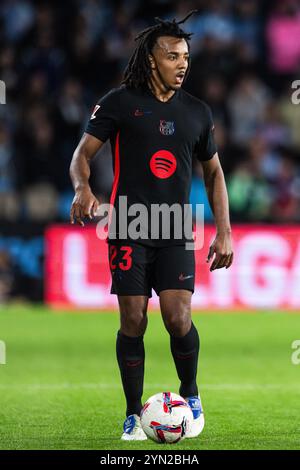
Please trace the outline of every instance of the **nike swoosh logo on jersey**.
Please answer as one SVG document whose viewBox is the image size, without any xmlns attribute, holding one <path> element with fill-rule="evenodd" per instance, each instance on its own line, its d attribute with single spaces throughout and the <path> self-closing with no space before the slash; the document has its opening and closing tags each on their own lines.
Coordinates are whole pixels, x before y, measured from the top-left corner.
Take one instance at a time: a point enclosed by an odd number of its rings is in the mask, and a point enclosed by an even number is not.
<svg viewBox="0 0 300 470">
<path fill-rule="evenodd" d="M 181 273 L 178 279 L 181 281 L 185 281 L 186 280 L 195 277 L 192 275 L 185 276 L 182 274 Z"/>
<path fill-rule="evenodd" d="M 150 110 L 144 110 L 136 109 L 134 113 L 135 114 L 133 115 L 137 117 L 142 116 L 146 114 L 152 114 L 152 111 Z"/>
</svg>

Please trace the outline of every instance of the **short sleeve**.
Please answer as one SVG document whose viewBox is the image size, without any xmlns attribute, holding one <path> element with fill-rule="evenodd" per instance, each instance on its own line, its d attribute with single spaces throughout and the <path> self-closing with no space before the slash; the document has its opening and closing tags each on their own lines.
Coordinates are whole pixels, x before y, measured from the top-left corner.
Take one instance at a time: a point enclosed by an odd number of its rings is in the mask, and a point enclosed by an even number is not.
<svg viewBox="0 0 300 470">
<path fill-rule="evenodd" d="M 201 161 L 206 161 L 211 159 L 217 151 L 217 147 L 214 138 L 214 126 L 212 114 L 210 108 L 206 105 L 204 105 L 202 116 L 201 118 L 203 123 L 202 129 L 203 129 L 200 136 L 195 149 L 196 153 L 196 157 Z"/>
<path fill-rule="evenodd" d="M 120 104 L 120 97 L 117 89 L 113 89 L 99 100 L 94 108 L 86 128 L 85 132 L 94 136 L 104 142 L 109 138 L 113 136 L 117 131 L 119 126 Z"/>
</svg>

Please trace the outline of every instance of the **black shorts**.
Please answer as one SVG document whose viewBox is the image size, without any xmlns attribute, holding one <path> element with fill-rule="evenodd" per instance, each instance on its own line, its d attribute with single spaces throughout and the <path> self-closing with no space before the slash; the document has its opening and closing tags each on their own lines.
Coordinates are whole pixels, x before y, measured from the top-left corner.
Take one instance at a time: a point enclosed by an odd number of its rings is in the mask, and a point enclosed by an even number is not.
<svg viewBox="0 0 300 470">
<path fill-rule="evenodd" d="M 173 245 L 165 247 L 151 247 L 131 242 L 126 241 L 122 244 L 118 243 L 114 244 L 109 243 L 109 262 L 112 280 L 111 294 L 124 295 L 140 295 L 152 297 L 152 287 L 158 295 L 162 290 L 171 289 L 185 289 L 194 292 L 195 270 L 195 263 L 194 250 L 186 250 L 185 245 Z"/>
</svg>

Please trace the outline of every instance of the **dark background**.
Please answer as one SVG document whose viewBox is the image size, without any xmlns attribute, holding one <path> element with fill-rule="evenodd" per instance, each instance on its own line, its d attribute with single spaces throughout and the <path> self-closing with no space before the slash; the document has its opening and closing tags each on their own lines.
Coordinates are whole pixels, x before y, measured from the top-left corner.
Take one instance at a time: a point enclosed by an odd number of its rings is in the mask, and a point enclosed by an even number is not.
<svg viewBox="0 0 300 470">
<path fill-rule="evenodd" d="M 0 5 L 0 79 L 6 83 L 6 104 L 0 104 L 0 303 L 18 297 L 38 300 L 42 298 L 43 284 L 43 229 L 50 223 L 68 221 L 73 192 L 68 172 L 70 161 L 95 102 L 112 87 L 119 85 L 123 71 L 134 46 L 134 37 L 138 31 L 152 24 L 154 16 L 182 19 L 193 8 L 199 11 L 184 24 L 185 30 L 193 32 L 191 73 L 184 88 L 210 105 L 214 115 L 218 148 L 225 174 L 229 194 L 232 222 L 297 223 L 300 219 L 300 106 L 291 102 L 293 80 L 300 79 L 300 0 L 263 1 L 255 0 L 158 1 L 118 1 L 80 0 L 57 2 L 37 2 L 29 0 L 3 0 Z M 109 199 L 113 175 L 108 143 L 93 162 L 92 188 L 102 202 Z M 212 221 L 202 180 L 201 166 L 195 162 L 191 202 L 206 202 L 206 222 Z"/>
</svg>

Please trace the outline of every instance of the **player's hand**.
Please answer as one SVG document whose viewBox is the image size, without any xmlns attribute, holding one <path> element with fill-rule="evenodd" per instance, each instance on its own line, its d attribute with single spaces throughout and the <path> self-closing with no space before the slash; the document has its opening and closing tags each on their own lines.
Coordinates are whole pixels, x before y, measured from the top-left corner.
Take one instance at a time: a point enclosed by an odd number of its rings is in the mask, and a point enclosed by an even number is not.
<svg viewBox="0 0 300 470">
<path fill-rule="evenodd" d="M 90 188 L 85 188 L 76 191 L 72 203 L 70 213 L 70 220 L 71 224 L 78 223 L 84 228 L 83 218 L 87 217 L 92 220 L 96 215 L 98 209 L 100 205 L 98 200 L 92 193 Z"/>
<path fill-rule="evenodd" d="M 233 255 L 231 234 L 227 232 L 225 233 L 219 233 L 209 248 L 209 252 L 206 261 L 207 263 L 211 261 L 215 253 L 214 259 L 210 267 L 210 271 L 226 267 L 227 270 L 231 265 L 233 261 Z"/>
</svg>

